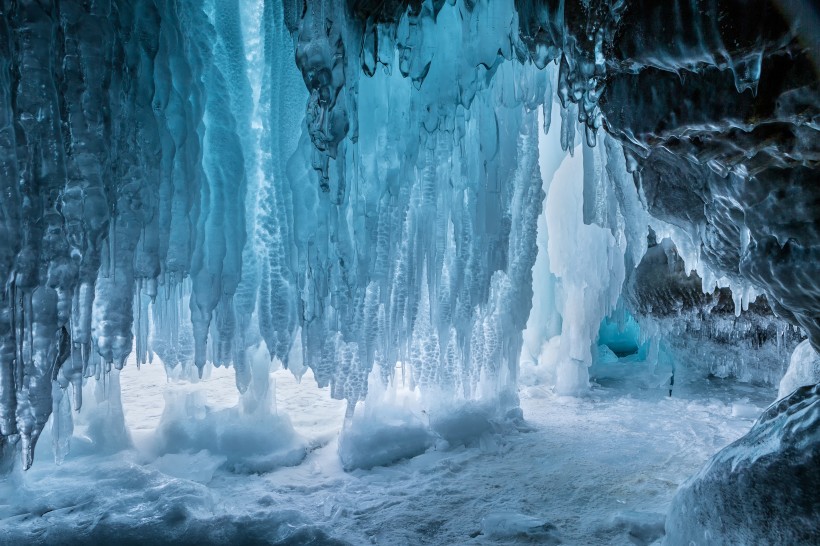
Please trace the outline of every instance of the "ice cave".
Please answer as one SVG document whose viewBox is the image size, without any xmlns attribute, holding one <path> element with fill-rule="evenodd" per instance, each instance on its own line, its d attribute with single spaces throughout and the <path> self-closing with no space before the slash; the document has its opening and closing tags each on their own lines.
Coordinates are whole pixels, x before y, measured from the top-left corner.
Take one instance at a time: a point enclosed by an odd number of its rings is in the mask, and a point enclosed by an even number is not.
<svg viewBox="0 0 820 546">
<path fill-rule="evenodd" d="M 0 545 L 667 545 L 819 545 L 820 536 L 820 7 L 816 0 L 0 0 Z"/>
</svg>

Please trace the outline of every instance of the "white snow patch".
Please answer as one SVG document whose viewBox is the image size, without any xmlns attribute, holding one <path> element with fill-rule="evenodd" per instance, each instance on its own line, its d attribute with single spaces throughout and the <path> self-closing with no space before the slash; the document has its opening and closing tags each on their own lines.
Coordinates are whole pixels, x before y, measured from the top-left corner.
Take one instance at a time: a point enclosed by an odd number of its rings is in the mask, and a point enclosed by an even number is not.
<svg viewBox="0 0 820 546">
<path fill-rule="evenodd" d="M 492 539 L 513 539 L 526 538 L 539 544 L 552 545 L 562 544 L 555 526 L 538 518 L 516 513 L 502 512 L 489 514 L 482 519 L 482 533 Z"/>
<path fill-rule="evenodd" d="M 748 402 L 748 399 L 742 399 L 739 401 L 732 403 L 732 416 L 735 417 L 749 419 L 757 419 L 764 409 Z"/>
<path fill-rule="evenodd" d="M 801 386 L 812 385 L 820 382 L 820 356 L 813 348 L 809 340 L 805 340 L 797 346 L 792 354 L 788 368 L 779 385 L 778 399 L 785 397 Z"/>
</svg>

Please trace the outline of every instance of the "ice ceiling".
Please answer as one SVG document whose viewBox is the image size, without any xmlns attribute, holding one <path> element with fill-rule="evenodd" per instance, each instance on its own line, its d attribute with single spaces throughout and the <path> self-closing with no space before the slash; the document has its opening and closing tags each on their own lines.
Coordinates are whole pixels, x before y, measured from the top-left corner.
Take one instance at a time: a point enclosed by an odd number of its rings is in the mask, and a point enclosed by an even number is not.
<svg viewBox="0 0 820 546">
<path fill-rule="evenodd" d="M 158 356 L 166 366 L 232 365 L 240 392 L 253 382 L 247 352 L 263 341 L 273 359 L 311 368 L 318 383 L 351 405 L 365 398 L 372 370 L 386 382 L 398 376 L 431 396 L 516 403 L 515 386 L 523 347 L 542 356 L 557 391 L 574 394 L 586 388 L 601 321 L 618 309 L 635 316 L 650 335 L 671 345 L 692 330 L 709 329 L 722 345 L 797 343 L 799 326 L 820 349 L 820 221 L 817 11 L 807 2 L 703 0 L 660 2 L 645 0 L 316 0 L 80 0 L 1 2 L 0 7 L 0 312 L 0 449 L 30 466 L 37 439 L 53 410 L 66 418 L 81 406 L 82 381 L 122 367 L 133 351 L 139 364 Z M 566 154 L 581 154 L 577 182 L 548 183 Z"/>
</svg>

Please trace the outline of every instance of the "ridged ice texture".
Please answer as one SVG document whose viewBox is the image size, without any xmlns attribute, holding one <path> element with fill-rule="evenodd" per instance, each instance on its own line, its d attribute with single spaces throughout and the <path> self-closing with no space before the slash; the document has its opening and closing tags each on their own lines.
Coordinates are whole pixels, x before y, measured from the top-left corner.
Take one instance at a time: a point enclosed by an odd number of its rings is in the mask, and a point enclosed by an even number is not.
<svg viewBox="0 0 820 546">
<path fill-rule="evenodd" d="M 0 273 L 6 281 L 0 308 L 0 442 L 21 442 L 24 467 L 30 466 L 35 443 L 52 410 L 52 380 L 63 388 L 73 384 L 73 409 L 80 410 L 82 377 L 105 375 L 112 364 L 120 368 L 136 344 L 138 363 L 151 358 L 148 340 L 152 302 L 155 328 L 160 334 L 156 347 L 172 366 L 175 359 L 166 352 L 184 353 L 185 324 L 192 324 L 193 355 L 181 355 L 204 366 L 210 328 L 218 362 L 230 348 L 234 337 L 233 297 L 240 279 L 241 253 L 245 236 L 245 143 L 240 135 L 250 133 L 249 89 L 237 2 L 76 1 L 0 3 L 0 148 L 3 242 L 0 249 Z M 54 401 L 64 421 L 64 396 Z M 190 294 L 190 306 L 179 303 Z"/>
<path fill-rule="evenodd" d="M 394 375 L 397 362 L 402 364 L 401 377 L 425 391 L 440 389 L 467 398 L 505 394 L 514 386 L 522 331 L 532 302 L 531 270 L 536 254 L 536 226 L 543 198 L 538 160 L 538 108 L 547 98 L 547 72 L 512 60 L 513 2 L 483 3 L 473 9 L 460 4 L 443 6 L 434 17 L 429 4 L 403 14 L 396 25 L 370 20 L 364 29 L 345 19 L 350 14 L 335 2 L 311 2 L 297 30 L 297 61 L 309 92 L 306 122 L 308 139 L 299 145 L 302 172 L 290 172 L 294 206 L 294 241 L 298 257 L 292 277 L 299 284 L 303 353 L 320 385 L 330 384 L 332 395 L 354 402 L 365 397 L 369 371 L 377 365 L 386 380 Z M 276 333 L 291 328 L 284 313 Z M 275 317 L 280 309 L 275 305 L 268 316 Z"/>
<path fill-rule="evenodd" d="M 818 350 L 820 333 L 818 270 L 818 188 L 816 183 L 820 102 L 817 14 L 809 2 L 698 0 L 659 2 L 647 0 L 516 0 L 510 44 L 513 56 L 541 67 L 554 60 L 560 67 L 555 91 L 562 104 L 562 146 L 567 150 L 577 127 L 566 120 L 581 120 L 587 141 L 593 144 L 596 128 L 603 127 L 625 147 L 629 171 L 636 173 L 649 213 L 672 224 L 663 235 L 671 235 L 693 269 L 697 269 L 708 292 L 716 286 L 731 287 L 739 310 L 764 290 L 778 315 L 805 330 Z M 365 73 L 377 62 L 368 45 L 389 40 L 393 28 L 400 27 L 410 14 L 429 26 L 454 2 L 388 1 L 355 0 L 349 3 L 363 33 L 360 45 L 345 43 L 344 55 L 359 55 Z M 481 13 L 492 21 L 505 2 L 464 1 L 454 3 L 466 13 Z M 413 49 L 417 77 L 424 78 L 426 50 Z"/>
<path fill-rule="evenodd" d="M 131 1 L 2 3 L 0 79 L 3 243 L 0 259 L 6 280 L 0 320 L 0 423 L 3 445 L 21 443 L 24 466 L 30 466 L 35 443 L 54 406 L 61 417 L 55 444 L 61 453 L 70 430 L 69 405 L 79 411 L 83 377 L 103 377 L 135 350 L 138 364 L 150 362 L 155 351 L 167 367 L 235 363 L 240 391 L 251 382 L 245 350 L 263 339 L 271 355 L 286 363 L 300 331 L 303 357 L 322 385 L 331 384 L 333 396 L 354 402 L 365 397 L 368 374 L 376 364 L 387 381 L 402 362 L 402 377 L 428 390 L 441 388 L 464 397 L 509 395 L 515 380 L 521 333 L 531 305 L 531 268 L 536 254 L 535 233 L 543 199 L 539 169 L 537 107 L 549 98 L 547 73 L 513 60 L 514 4 L 482 4 L 481 10 L 449 5 L 433 20 L 428 9 L 403 15 L 399 27 L 385 27 L 382 39 L 362 32 L 336 3 L 314 3 L 301 15 L 275 1 Z M 366 39 L 372 57 L 363 71 L 359 57 L 344 54 Z"/>
<path fill-rule="evenodd" d="M 690 269 L 697 269 L 708 292 L 716 286 L 730 286 L 740 308 L 755 300 L 755 292 L 765 292 L 776 314 L 807 332 L 816 350 L 820 345 L 820 285 L 817 281 L 820 245 L 820 190 L 816 183 L 820 102 L 817 11 L 810 2 L 697 0 L 669 3 L 629 0 L 608 58 L 608 82 L 600 103 L 608 131 L 622 140 L 633 156 L 649 213 L 678 227 L 672 237 Z"/>
</svg>

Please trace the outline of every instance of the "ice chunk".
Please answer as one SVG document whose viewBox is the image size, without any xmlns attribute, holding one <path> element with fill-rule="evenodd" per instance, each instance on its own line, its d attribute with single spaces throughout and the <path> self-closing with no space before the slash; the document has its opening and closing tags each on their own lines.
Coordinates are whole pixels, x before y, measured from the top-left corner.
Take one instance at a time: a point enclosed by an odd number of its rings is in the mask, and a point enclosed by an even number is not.
<svg viewBox="0 0 820 546">
<path fill-rule="evenodd" d="M 375 370 L 369 375 L 369 397 L 352 416 L 347 418 L 339 437 L 338 453 L 345 470 L 365 469 L 392 464 L 400 460 L 414 457 L 421 454 L 434 445 L 436 439 L 435 434 L 431 431 L 425 414 L 419 402 L 419 393 L 392 381 L 386 385 L 382 383 L 380 374 Z"/>
<path fill-rule="evenodd" d="M 485 435 L 493 433 L 499 430 L 497 414 L 497 410 L 492 403 L 468 402 L 459 406 L 442 408 L 437 411 L 431 411 L 430 427 L 452 447 L 463 445 L 474 445 Z"/>
<path fill-rule="evenodd" d="M 519 540 L 536 541 L 540 544 L 551 545 L 557 545 L 562 543 L 560 536 L 555 525 L 538 518 L 518 513 L 508 512 L 490 513 L 482 518 L 481 525 L 482 533 L 489 538 L 499 540 Z"/>
<path fill-rule="evenodd" d="M 778 397 L 783 398 L 799 387 L 817 384 L 820 380 L 820 356 L 814 349 L 809 340 L 805 340 L 797 346 L 792 354 L 788 368 L 779 385 Z"/>
<path fill-rule="evenodd" d="M 93 453 L 113 453 L 131 447 L 132 443 L 129 430 L 126 426 L 121 399 L 119 370 L 112 370 L 108 373 L 103 375 L 99 380 L 89 379 L 85 388 L 88 393 L 85 397 L 86 401 L 80 413 L 75 418 L 76 422 L 77 434 L 86 441 L 87 445 L 81 447 L 82 451 Z M 72 450 L 74 450 L 73 440 L 77 438 L 72 438 Z"/>
</svg>

